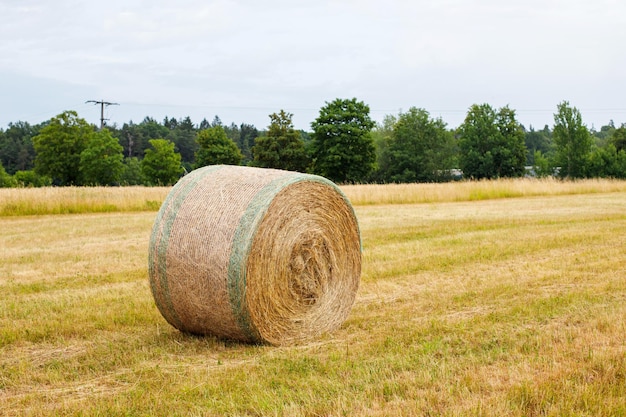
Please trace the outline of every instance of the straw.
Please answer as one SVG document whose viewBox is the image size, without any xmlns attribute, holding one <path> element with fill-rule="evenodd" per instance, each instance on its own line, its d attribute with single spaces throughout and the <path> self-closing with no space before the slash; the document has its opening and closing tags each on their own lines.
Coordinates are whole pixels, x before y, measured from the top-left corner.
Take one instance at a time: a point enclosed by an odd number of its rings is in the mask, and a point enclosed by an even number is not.
<svg viewBox="0 0 626 417">
<path fill-rule="evenodd" d="M 201 168 L 184 177 L 172 189 L 157 215 L 150 240 L 149 259 L 150 284 L 157 307 L 167 321 L 181 331 L 252 342 L 278 345 L 307 340 L 337 329 L 348 316 L 358 289 L 361 266 L 361 245 L 357 220 L 349 201 L 335 184 L 319 176 L 269 169 L 220 165 Z"/>
</svg>

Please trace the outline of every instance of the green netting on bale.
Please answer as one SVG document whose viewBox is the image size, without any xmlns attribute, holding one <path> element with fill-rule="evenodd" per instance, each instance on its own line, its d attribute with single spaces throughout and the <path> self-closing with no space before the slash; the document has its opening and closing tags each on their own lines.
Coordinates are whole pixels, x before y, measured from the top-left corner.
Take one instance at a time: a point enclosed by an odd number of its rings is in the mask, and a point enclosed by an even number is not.
<svg viewBox="0 0 626 417">
<path fill-rule="evenodd" d="M 347 316 L 357 291 L 360 274 L 361 244 L 356 217 L 348 200 L 335 184 L 321 177 L 285 171 L 246 167 L 212 166 L 193 171 L 174 186 L 157 215 L 150 240 L 149 267 L 151 289 L 159 310 L 168 322 L 179 330 L 255 342 L 278 344 L 306 339 L 336 328 Z"/>
</svg>

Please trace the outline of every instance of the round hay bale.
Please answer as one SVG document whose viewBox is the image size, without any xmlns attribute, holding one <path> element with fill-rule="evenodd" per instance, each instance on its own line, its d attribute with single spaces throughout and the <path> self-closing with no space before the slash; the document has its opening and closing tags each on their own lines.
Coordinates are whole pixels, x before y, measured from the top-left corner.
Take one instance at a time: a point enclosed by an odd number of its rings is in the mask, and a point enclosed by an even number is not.
<svg viewBox="0 0 626 417">
<path fill-rule="evenodd" d="M 151 288 L 157 307 L 168 322 L 183 332 L 212 335 L 249 342 L 279 345 L 310 339 L 338 328 L 348 315 L 354 301 L 359 284 L 361 268 L 361 243 L 357 219 L 349 201 L 336 185 L 323 177 L 273 169 L 218 165 L 200 168 L 183 177 L 172 189 L 158 212 L 152 231 L 149 247 L 149 273 Z"/>
</svg>

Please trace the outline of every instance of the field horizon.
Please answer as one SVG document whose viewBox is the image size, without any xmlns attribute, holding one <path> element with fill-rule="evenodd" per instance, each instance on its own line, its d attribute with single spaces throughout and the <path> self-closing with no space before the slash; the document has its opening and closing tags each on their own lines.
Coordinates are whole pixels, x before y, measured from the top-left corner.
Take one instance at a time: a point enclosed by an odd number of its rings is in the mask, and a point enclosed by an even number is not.
<svg viewBox="0 0 626 417">
<path fill-rule="evenodd" d="M 470 201 L 539 196 L 602 193 L 626 191 L 626 181 L 606 178 L 569 181 L 549 178 L 524 178 L 450 182 L 444 183 L 370 184 L 339 185 L 354 206 L 384 204 L 409 204 Z M 124 186 L 126 187 L 78 187 L 4 188 L 0 188 L 0 217 L 13 216 L 30 216 L 35 215 L 157 211 L 172 187 Z"/>
<path fill-rule="evenodd" d="M 147 243 L 157 210 L 170 188 L 0 190 L 0 403 L 0 416 L 99 415 L 402 416 L 406 415 L 477 416 L 626 416 L 626 281 L 623 266 L 626 259 L 626 181 L 502 181 L 443 184 L 342 186 L 359 219 L 364 247 L 362 281 L 351 314 L 339 330 L 309 342 L 278 348 L 182 334 L 165 322 L 154 305 L 147 278 Z"/>
</svg>

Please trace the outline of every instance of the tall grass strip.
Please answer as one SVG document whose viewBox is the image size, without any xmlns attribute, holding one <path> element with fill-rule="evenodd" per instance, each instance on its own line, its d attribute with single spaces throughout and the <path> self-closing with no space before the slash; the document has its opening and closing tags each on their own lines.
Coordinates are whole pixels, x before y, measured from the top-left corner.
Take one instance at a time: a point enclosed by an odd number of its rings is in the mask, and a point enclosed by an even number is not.
<svg viewBox="0 0 626 417">
<path fill-rule="evenodd" d="M 516 179 L 504 179 L 473 181 L 466 181 L 443 183 L 380 184 L 343 185 L 342 189 L 349 198 L 353 205 L 409 204 L 470 201 L 541 196 L 587 194 L 626 191 L 626 181 L 609 179 L 590 179 L 571 181 L 560 180 L 553 178 L 518 178 Z"/>
<path fill-rule="evenodd" d="M 117 212 L 158 211 L 170 188 L 160 187 L 151 187 L 133 186 L 131 187 L 53 187 L 31 188 L 0 188 L 0 216 L 4 217 L 13 216 L 71 214 Z"/>
</svg>

